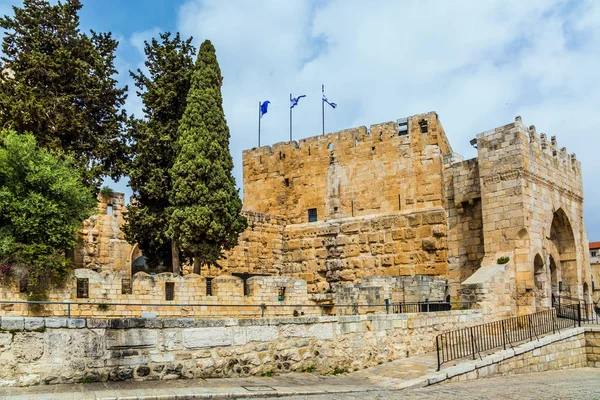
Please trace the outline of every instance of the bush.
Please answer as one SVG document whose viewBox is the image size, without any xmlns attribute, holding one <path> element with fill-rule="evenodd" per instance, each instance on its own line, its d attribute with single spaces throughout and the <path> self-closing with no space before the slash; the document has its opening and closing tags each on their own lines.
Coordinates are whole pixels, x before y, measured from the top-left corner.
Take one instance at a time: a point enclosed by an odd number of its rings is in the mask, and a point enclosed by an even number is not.
<svg viewBox="0 0 600 400">
<path fill-rule="evenodd" d="M 33 136 L 28 134 L 22 135 L 9 131 L 1 131 L 0 136 L 0 264 L 11 268 L 3 268 L 4 276 L 13 275 L 13 271 L 19 269 L 29 281 L 28 299 L 33 300 L 45 300 L 48 289 L 53 285 L 63 285 L 71 272 L 71 266 L 65 256 L 65 251 L 73 249 L 76 243 L 76 233 L 81 227 L 81 222 L 90 216 L 96 203 L 92 195 L 92 191 L 81 183 L 82 179 L 78 171 L 73 168 L 73 162 L 68 159 L 64 160 L 48 150 L 38 147 Z"/>
<path fill-rule="evenodd" d="M 103 186 L 100 191 L 100 196 L 105 200 L 110 200 L 113 196 L 114 192 L 113 189 L 108 186 Z"/>
<path fill-rule="evenodd" d="M 509 262 L 509 257 L 505 256 L 501 257 L 500 256 L 497 260 L 497 263 L 500 264 L 505 264 Z"/>
</svg>

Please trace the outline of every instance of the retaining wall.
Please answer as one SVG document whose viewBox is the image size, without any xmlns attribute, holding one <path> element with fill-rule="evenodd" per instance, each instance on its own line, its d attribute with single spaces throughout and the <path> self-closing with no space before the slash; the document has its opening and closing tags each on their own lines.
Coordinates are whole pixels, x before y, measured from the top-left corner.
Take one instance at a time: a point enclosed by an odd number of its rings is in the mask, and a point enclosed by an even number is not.
<svg viewBox="0 0 600 400">
<path fill-rule="evenodd" d="M 478 310 L 462 310 L 433 313 L 331 317 L 243 319 L 74 319 L 2 317 L 0 321 L 0 385 L 9 386 L 136 379 L 144 380 L 157 379 L 196 378 L 263 375 L 275 372 L 302 371 L 324 373 L 340 370 L 353 370 L 434 350 L 435 336 L 441 332 L 483 323 L 483 314 Z"/>
</svg>

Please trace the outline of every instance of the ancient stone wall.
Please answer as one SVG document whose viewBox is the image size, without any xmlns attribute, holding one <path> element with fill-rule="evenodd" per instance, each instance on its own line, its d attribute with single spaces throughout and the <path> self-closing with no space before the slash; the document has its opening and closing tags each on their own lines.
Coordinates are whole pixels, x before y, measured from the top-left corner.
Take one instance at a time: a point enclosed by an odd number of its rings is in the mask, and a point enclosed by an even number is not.
<svg viewBox="0 0 600 400">
<path fill-rule="evenodd" d="M 536 309 L 549 307 L 551 294 L 558 294 L 561 285 L 564 293 L 579 297 L 584 296 L 584 287 L 589 285 L 589 268 L 586 231 L 583 222 L 583 196 L 580 164 L 573 155 L 568 155 L 565 148 L 559 148 L 554 136 L 549 142 L 544 135 L 538 135 L 533 126 L 527 129 L 518 116 L 515 122 L 477 135 L 478 165 L 479 170 L 485 255 L 482 265 L 493 264 L 499 256 L 509 256 L 515 260 L 515 276 L 517 285 L 516 302 L 520 313 L 532 312 Z"/>
<path fill-rule="evenodd" d="M 448 290 L 448 280 L 427 276 L 419 276 L 387 277 L 363 277 L 360 284 L 354 284 L 334 285 L 335 292 L 336 304 L 351 305 L 355 304 L 362 306 L 369 304 L 384 305 L 386 300 L 390 303 L 442 302 L 445 302 Z M 380 307 L 379 312 L 386 311 Z M 353 310 L 347 309 L 342 310 L 350 312 Z M 375 312 L 378 310 L 374 309 L 371 311 Z"/>
<path fill-rule="evenodd" d="M 268 374 L 273 372 L 310 371 L 329 373 L 335 370 L 351 370 L 376 365 L 380 363 L 433 351 L 435 347 L 435 335 L 449 330 L 471 326 L 483 322 L 483 316 L 479 311 L 467 310 L 420 314 L 333 317 L 201 320 L 185 319 L 80 319 L 3 317 L 0 321 L 0 386 L 12 386 L 135 379 L 144 380 L 241 376 Z"/>
<path fill-rule="evenodd" d="M 265 274 L 276 275 L 281 271 L 283 263 L 284 239 L 283 234 L 286 222 L 282 217 L 246 211 L 242 214 L 247 218 L 248 228 L 238 237 L 238 245 L 233 249 L 225 253 L 225 257 L 218 262 L 218 266 L 203 267 L 200 274 L 203 276 L 212 277 L 224 274 L 240 273 L 249 274 Z"/>
<path fill-rule="evenodd" d="M 329 288 L 330 284 L 340 282 L 359 282 L 361 278 L 371 276 L 396 276 L 429 275 L 446 277 L 448 272 L 445 212 L 440 206 L 425 209 L 408 211 L 385 215 L 335 219 L 323 222 L 287 225 L 284 232 L 284 262 L 281 273 L 286 276 L 292 276 L 304 279 L 309 283 L 309 290 L 313 292 L 321 292 Z"/>
<path fill-rule="evenodd" d="M 124 193 L 114 193 L 109 197 L 98 196 L 98 213 L 84 221 L 82 229 L 79 233 L 79 240 L 74 252 L 74 263 L 77 268 L 88 268 L 98 271 L 130 271 L 131 267 L 132 246 L 126 241 L 121 228 L 125 222 L 124 217 L 126 210 L 124 199 Z"/>
<path fill-rule="evenodd" d="M 371 126 L 369 130 L 365 127 L 356 128 L 300 140 L 299 142 L 287 142 L 244 151 L 243 156 L 244 184 L 244 209 L 253 211 L 284 216 L 291 224 L 308 222 L 308 209 L 316 209 L 318 220 L 389 213 L 411 209 L 444 205 L 445 200 L 443 180 L 442 156 L 452 152 L 436 113 L 429 113 L 408 117 L 408 130 L 402 132 L 397 121 Z"/>
<path fill-rule="evenodd" d="M 448 240 L 448 256 L 449 270 L 448 277 L 451 282 L 450 292 L 453 297 L 457 297 L 460 284 L 474 273 L 480 266 L 485 253 L 484 246 L 482 212 L 479 176 L 477 159 L 463 161 L 461 156 L 454 155 L 445 158 L 445 166 L 448 171 L 445 175 L 448 198 L 447 208 Z"/>
<path fill-rule="evenodd" d="M 70 317 L 139 317 L 146 313 L 161 317 L 211 317 L 220 318 L 224 316 L 254 317 L 263 315 L 268 316 L 320 315 L 323 311 L 308 300 L 306 282 L 299 279 L 280 277 L 257 276 L 244 281 L 237 277 L 221 275 L 211 280 L 207 291 L 207 279 L 193 273 L 179 277 L 167 272 L 154 275 L 139 272 L 132 278 L 125 272 L 98 272 L 88 269 L 77 269 L 73 277 L 63 289 L 50 291 L 48 301 L 79 303 L 70 305 Z M 45 305 L 42 311 L 23 304 L 2 304 L 0 308 L 0 315 L 18 316 L 23 315 L 44 315 L 67 316 L 67 305 Z M 3 300 L 26 301 L 26 293 L 20 293 L 18 281 L 0 288 L 0 296 Z M 87 280 L 87 298 L 78 297 L 77 280 Z M 167 285 L 173 285 L 172 299 L 167 298 Z M 113 303 L 125 303 L 120 305 L 110 305 Z"/>
</svg>

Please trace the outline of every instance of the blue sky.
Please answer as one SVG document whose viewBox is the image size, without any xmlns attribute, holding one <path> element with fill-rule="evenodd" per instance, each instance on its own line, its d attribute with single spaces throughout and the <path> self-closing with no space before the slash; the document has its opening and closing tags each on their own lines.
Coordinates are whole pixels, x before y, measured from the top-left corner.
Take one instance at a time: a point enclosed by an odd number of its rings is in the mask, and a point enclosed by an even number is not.
<svg viewBox="0 0 600 400">
<path fill-rule="evenodd" d="M 288 94 L 307 94 L 294 111 L 294 138 L 301 138 L 320 134 L 320 84 L 325 83 L 328 98 L 340 106 L 335 110 L 327 110 L 326 130 L 330 131 L 393 120 L 422 112 L 437 111 L 454 150 L 467 158 L 476 156 L 468 141 L 478 133 L 510 122 L 519 114 L 526 125 L 536 125 L 538 131 L 554 137 L 582 162 L 585 194 L 585 219 L 590 240 L 600 240 L 600 184 L 598 177 L 600 138 L 600 2 L 592 0 L 453 0 L 405 0 L 314 0 L 83 0 L 82 30 L 113 31 L 120 43 L 116 61 L 121 82 L 130 86 L 127 111 L 139 114 L 141 108 L 127 71 L 143 66 L 142 42 L 166 30 L 194 37 L 196 46 L 207 37 L 215 44 L 224 78 L 224 107 L 232 137 L 231 151 L 234 158 L 236 181 L 241 185 L 241 151 L 256 145 L 257 101 L 271 100 L 269 112 L 262 122 L 262 145 L 288 140 Z M 0 13 L 7 13 L 16 0 L 0 0 Z M 125 180 L 113 185 L 116 190 L 129 192 Z"/>
</svg>

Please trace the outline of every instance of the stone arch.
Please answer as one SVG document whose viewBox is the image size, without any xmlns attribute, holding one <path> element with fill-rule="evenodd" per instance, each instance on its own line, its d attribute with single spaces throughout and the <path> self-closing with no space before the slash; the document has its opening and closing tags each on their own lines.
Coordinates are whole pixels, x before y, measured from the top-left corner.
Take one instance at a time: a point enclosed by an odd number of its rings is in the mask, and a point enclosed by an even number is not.
<svg viewBox="0 0 600 400">
<path fill-rule="evenodd" d="M 554 259 L 560 271 L 560 278 L 563 283 L 563 290 L 577 297 L 578 290 L 577 285 L 578 280 L 577 267 L 577 258 L 576 245 L 572 226 L 565 212 L 561 207 L 553 213 L 553 218 L 551 223 L 549 240 L 554 244 L 558 253 L 559 260 Z"/>
<path fill-rule="evenodd" d="M 550 288 L 548 283 L 548 274 L 542 257 L 538 252 L 535 256 L 533 264 L 534 268 L 534 283 L 535 291 L 534 289 L 536 310 L 549 307 L 548 296 Z"/>
<path fill-rule="evenodd" d="M 587 282 L 584 282 L 583 285 L 583 297 L 584 301 L 588 301 L 589 295 L 589 287 Z"/>
</svg>

